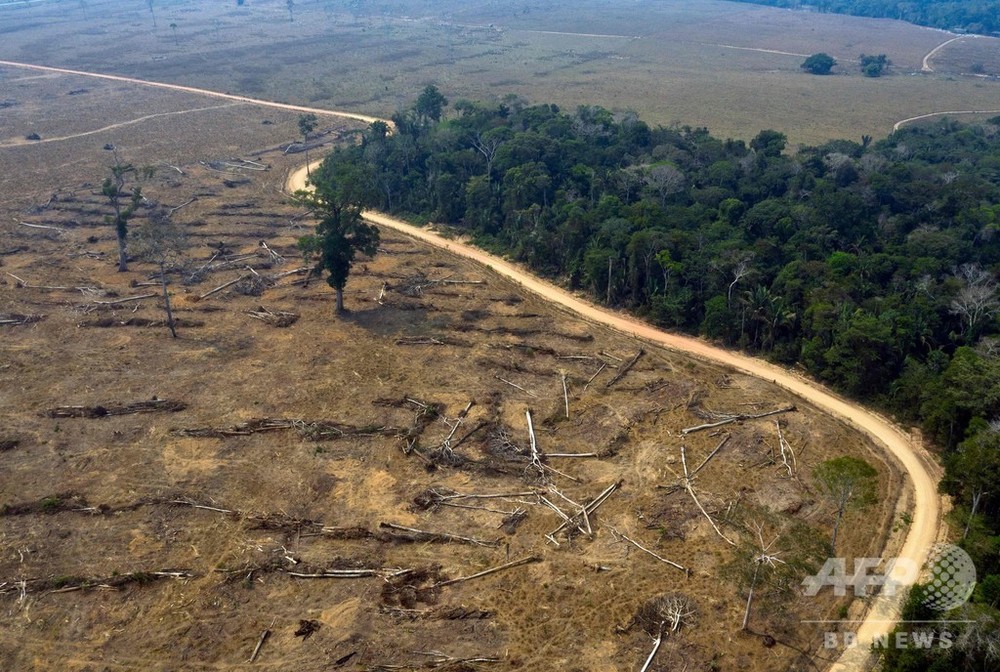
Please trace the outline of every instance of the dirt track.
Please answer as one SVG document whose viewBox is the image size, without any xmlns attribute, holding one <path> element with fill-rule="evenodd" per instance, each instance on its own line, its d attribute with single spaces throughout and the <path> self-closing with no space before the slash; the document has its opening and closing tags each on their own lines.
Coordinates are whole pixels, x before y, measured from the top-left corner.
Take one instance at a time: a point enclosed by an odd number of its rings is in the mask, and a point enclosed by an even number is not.
<svg viewBox="0 0 1000 672">
<path fill-rule="evenodd" d="M 819 385 L 766 362 L 714 347 L 698 339 L 667 333 L 639 321 L 593 305 L 552 284 L 537 278 L 514 265 L 469 245 L 444 238 L 434 233 L 375 212 L 366 212 L 367 219 L 478 262 L 519 283 L 525 288 L 585 318 L 659 345 L 706 360 L 726 365 L 748 374 L 770 380 L 869 435 L 898 459 L 909 476 L 913 487 L 913 512 L 909 530 L 899 555 L 922 564 L 930 548 L 938 539 L 941 521 L 941 503 L 937 493 L 933 462 L 919 446 L 915 446 L 903 430 L 858 405 L 841 399 Z M 0 66 L 21 67 L 40 71 L 91 77 L 203 95 L 280 109 L 373 122 L 378 119 L 363 115 L 278 103 L 196 88 L 111 75 L 5 61 L 0 61 Z M 878 598 L 864 621 L 857 629 L 859 646 L 848 650 L 832 670 L 862 670 L 867 658 L 868 644 L 875 635 L 890 630 L 898 616 L 898 600 L 887 596 Z M 305 187 L 307 168 L 303 167 L 290 176 L 286 186 L 291 190 Z"/>
<path fill-rule="evenodd" d="M 594 305 L 499 258 L 470 245 L 443 237 L 433 232 L 369 210 L 363 214 L 366 219 L 480 263 L 496 272 L 517 282 L 526 289 L 588 320 L 605 325 L 638 338 L 705 360 L 726 365 L 745 373 L 771 381 L 865 433 L 887 449 L 900 463 L 909 476 L 914 490 L 914 504 L 909 532 L 898 555 L 922 566 L 932 545 L 938 541 L 941 521 L 941 501 L 937 493 L 935 467 L 932 458 L 899 427 L 858 405 L 840 398 L 818 384 L 764 361 L 715 347 L 699 339 L 664 332 L 637 320 Z M 856 629 L 859 645 L 845 651 L 838 662 L 831 667 L 831 672 L 867 669 L 869 645 L 876 635 L 890 631 L 900 616 L 900 596 L 879 595 L 873 602 L 864 621 Z M 290 191 L 306 188 L 307 167 L 303 167 L 290 175 L 285 187 Z M 891 576 L 905 586 L 913 581 L 900 573 Z"/>
</svg>

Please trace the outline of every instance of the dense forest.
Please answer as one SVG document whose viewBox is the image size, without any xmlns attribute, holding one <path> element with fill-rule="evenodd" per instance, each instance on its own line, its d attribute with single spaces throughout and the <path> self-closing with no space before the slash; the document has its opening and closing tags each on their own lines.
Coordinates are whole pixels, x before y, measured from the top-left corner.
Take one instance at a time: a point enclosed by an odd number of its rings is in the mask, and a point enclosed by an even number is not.
<svg viewBox="0 0 1000 672">
<path fill-rule="evenodd" d="M 787 8 L 797 8 L 867 17 L 897 19 L 924 26 L 983 34 L 994 34 L 1000 32 L 1000 3 L 995 0 L 963 0 L 959 1 L 937 0 L 913 0 L 904 2 L 895 0 L 816 0 L 812 2 L 804 2 L 800 0 L 734 0 L 738 1 Z"/>
<path fill-rule="evenodd" d="M 482 246 L 511 257 L 610 306 L 627 309 L 663 327 L 695 333 L 789 365 L 797 365 L 838 390 L 894 413 L 902 422 L 918 424 L 939 448 L 948 473 L 942 487 L 956 498 L 956 521 L 983 579 L 973 606 L 997 620 L 1000 594 L 1000 300 L 995 274 L 1000 267 L 1000 117 L 978 126 L 948 121 L 902 130 L 879 142 L 841 140 L 787 154 L 785 135 L 766 129 L 749 142 L 717 139 L 699 127 L 652 128 L 635 116 L 587 106 L 566 114 L 553 105 L 527 105 L 514 97 L 493 106 L 460 100 L 445 116 L 446 99 L 429 86 L 411 109 L 395 114 L 395 133 L 381 121 L 372 125 L 357 144 L 334 152 L 314 176 L 316 183 L 335 183 L 368 206 L 419 221 L 444 222 L 472 236 Z M 944 653 L 980 661 L 981 649 L 956 647 Z"/>
</svg>

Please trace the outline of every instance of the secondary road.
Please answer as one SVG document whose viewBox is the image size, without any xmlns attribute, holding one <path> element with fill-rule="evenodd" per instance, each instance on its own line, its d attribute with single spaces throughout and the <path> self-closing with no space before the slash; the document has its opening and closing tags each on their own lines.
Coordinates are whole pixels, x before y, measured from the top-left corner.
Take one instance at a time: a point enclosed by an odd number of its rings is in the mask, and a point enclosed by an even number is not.
<svg viewBox="0 0 1000 672">
<path fill-rule="evenodd" d="M 659 345 L 709 361 L 721 364 L 774 383 L 856 428 L 882 446 L 898 460 L 909 477 L 913 490 L 913 509 L 908 531 L 898 555 L 922 565 L 932 545 L 937 541 L 941 523 L 941 502 L 937 492 L 933 461 L 902 429 L 859 405 L 840 398 L 819 384 L 764 361 L 715 347 L 701 340 L 662 331 L 635 319 L 597 306 L 527 272 L 511 263 L 476 248 L 376 212 L 366 212 L 365 217 L 378 225 L 388 227 L 477 262 L 519 283 L 526 289 L 584 318 Z M 0 60 L 0 65 L 115 81 L 202 95 L 284 110 L 353 119 L 369 123 L 384 120 L 360 114 L 280 103 L 191 87 L 112 75 Z M 866 662 L 868 645 L 877 635 L 891 630 L 899 617 L 899 600 L 888 595 L 877 598 L 863 622 L 856 627 L 859 646 L 847 650 L 831 670 L 835 672 L 862 671 Z M 302 167 L 290 176 L 286 187 L 291 191 L 306 187 L 307 167 Z M 894 577 L 905 583 L 912 582 L 912 577 Z"/>
</svg>

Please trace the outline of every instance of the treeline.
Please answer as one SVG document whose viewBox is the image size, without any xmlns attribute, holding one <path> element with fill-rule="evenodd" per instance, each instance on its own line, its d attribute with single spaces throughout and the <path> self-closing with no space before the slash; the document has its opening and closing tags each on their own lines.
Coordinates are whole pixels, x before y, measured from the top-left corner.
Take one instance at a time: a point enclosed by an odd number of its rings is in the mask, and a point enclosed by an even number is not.
<svg viewBox="0 0 1000 672">
<path fill-rule="evenodd" d="M 989 34 L 1000 32 L 1000 3 L 995 0 L 964 0 L 960 1 L 914 0 L 903 2 L 895 0 L 815 0 L 809 3 L 798 0 L 734 0 L 740 2 L 798 9 L 813 9 L 817 11 L 867 17 L 897 19 L 920 25 L 949 30 L 960 30 L 972 33 Z"/>
<path fill-rule="evenodd" d="M 370 206 L 415 220 L 444 222 L 472 235 L 480 245 L 511 257 L 571 287 L 588 290 L 600 302 L 627 309 L 663 327 L 691 332 L 806 370 L 829 385 L 919 425 L 941 449 L 948 473 L 943 485 L 956 499 L 957 520 L 969 526 L 966 546 L 995 588 L 982 598 L 995 606 L 1000 594 L 1000 422 L 1000 300 L 994 272 L 1000 267 L 1000 117 L 978 126 L 947 121 L 902 130 L 879 142 L 839 140 L 786 155 L 786 136 L 768 129 L 749 142 L 718 139 L 699 128 L 652 128 L 632 114 L 615 115 L 596 106 L 565 113 L 553 105 L 526 105 L 514 98 L 496 106 L 458 101 L 450 118 L 442 119 L 446 99 L 430 86 L 411 109 L 394 115 L 395 133 L 384 123 L 373 124 L 357 145 L 332 153 L 320 174 L 356 182 L 349 190 Z"/>
</svg>

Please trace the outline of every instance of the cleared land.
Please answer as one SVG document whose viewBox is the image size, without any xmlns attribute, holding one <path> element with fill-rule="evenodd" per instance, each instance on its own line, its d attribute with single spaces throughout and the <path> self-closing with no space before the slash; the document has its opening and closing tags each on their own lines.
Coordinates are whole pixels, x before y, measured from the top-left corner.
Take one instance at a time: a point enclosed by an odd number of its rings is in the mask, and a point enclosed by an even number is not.
<svg viewBox="0 0 1000 672">
<path fill-rule="evenodd" d="M 560 3 L 433 3 L 413 0 L 376 8 L 365 3 L 297 2 L 292 22 L 284 2 L 263 0 L 241 7 L 180 1 L 159 8 L 156 29 L 145 3 L 88 3 L 86 30 L 80 30 L 83 12 L 78 5 L 41 5 L 5 12 L 0 57 L 174 82 L 273 99 L 384 116 L 410 103 L 424 85 L 435 82 L 450 98 L 498 99 L 511 92 L 533 101 L 564 105 L 597 104 L 613 109 L 633 108 L 652 123 L 706 126 L 716 135 L 749 138 L 765 127 L 786 131 L 793 143 L 817 143 L 832 138 L 887 134 L 896 120 L 945 109 L 993 109 L 999 83 L 979 77 L 956 77 L 946 66 L 951 50 L 982 43 L 984 63 L 997 41 L 988 39 L 956 42 L 935 55 L 935 74 L 919 74 L 924 56 L 948 37 L 942 32 L 901 23 L 786 11 L 722 2 L 644 1 L 626 4 L 592 0 L 567 7 Z M 861 53 L 887 53 L 894 63 L 893 75 L 873 80 L 861 76 L 851 61 Z M 843 63 L 836 76 L 817 78 L 800 71 L 801 55 L 820 51 L 833 54 Z"/>
<path fill-rule="evenodd" d="M 187 262 L 170 275 L 182 338 L 169 339 L 156 298 L 114 304 L 147 293 L 156 268 L 137 262 L 129 274 L 114 273 L 114 240 L 95 186 L 109 157 L 93 139 L 81 138 L 75 180 L 59 181 L 64 167 L 39 165 L 35 180 L 50 187 L 15 216 L 32 227 L 6 225 L 1 239 L 4 356 L 0 371 L 3 442 L 1 595 L 0 666 L 6 669 L 241 669 L 265 628 L 271 631 L 254 669 L 371 669 L 384 663 L 422 670 L 429 658 L 412 652 L 437 650 L 455 658 L 498 657 L 491 669 L 623 669 L 642 661 L 651 641 L 639 626 L 620 632 L 647 601 L 670 592 L 691 597 L 699 618 L 666 643 L 656 659 L 659 670 L 686 662 L 729 669 L 775 669 L 818 647 L 820 635 L 798 621 L 837 614 L 833 600 L 799 600 L 781 617 L 759 610 L 755 621 L 780 643 L 768 650 L 759 636 L 737 634 L 744 601 L 721 569 L 733 554 L 685 492 L 670 488 L 682 473 L 681 444 L 691 465 L 702 462 L 725 436 L 706 431 L 680 437 L 679 429 L 716 419 L 718 413 L 767 411 L 795 401 L 785 391 L 758 380 L 651 348 L 619 382 L 609 386 L 641 344 L 561 313 L 488 270 L 389 233 L 377 259 L 360 264 L 348 290 L 349 317 L 333 319 L 330 292 L 321 282 L 302 288 L 295 273 L 262 285 L 248 276 L 274 277 L 300 266 L 293 240 L 307 227 L 280 191 L 288 170 L 302 158 L 281 153 L 291 132 L 274 123 L 261 145 L 271 152 L 236 155 L 269 166 L 269 170 L 234 169 L 223 127 L 206 133 L 202 144 L 175 148 L 183 159 L 142 185 L 149 200 L 172 207 L 199 198 L 173 214 L 188 235 Z M 797 412 L 777 416 L 798 460 L 793 479 L 781 463 L 773 417 L 721 427 L 731 438 L 697 477 L 700 501 L 728 535 L 740 534 L 736 516 L 804 523 L 825 534 L 830 517 L 809 481 L 811 467 L 832 453 L 863 456 L 880 469 L 880 506 L 847 528 L 842 548 L 858 556 L 876 552 L 898 530 L 892 509 L 902 488 L 899 474 L 863 436 L 801 403 Z M 576 502 L 586 502 L 621 479 L 621 486 L 592 517 L 593 537 L 545 539 L 561 520 L 531 492 L 556 497 L 531 467 L 525 411 L 531 409 L 543 454 L 597 452 L 597 458 L 547 458 L 549 480 Z M 541 561 L 465 583 L 434 585 L 535 555 Z M 451 542 L 380 527 L 381 522 L 481 540 L 485 546 Z M 114 130 L 141 135 L 144 123 L 165 124 L 163 132 L 180 138 L 188 117 L 174 115 Z M 690 578 L 613 535 L 611 528 L 691 570 Z M 375 568 L 376 577 L 308 579 L 293 575 Z M 127 146 L 115 137 L 129 161 L 155 163 L 155 146 Z M 476 400 L 457 432 L 453 452 L 438 450 L 470 400 Z M 496 500 L 441 500 L 452 493 L 512 493 Z M 5 172 L 16 165 L 18 148 L 0 149 Z M 305 620 L 320 627 L 306 640 L 294 636 Z M 245 281 L 198 301 L 213 288 L 243 275 Z M 258 245 L 262 239 L 286 260 L 279 264 Z M 566 375 L 571 418 L 566 419 L 562 375 Z M 182 109 L 193 101 L 170 99 L 167 108 Z"/>
</svg>

